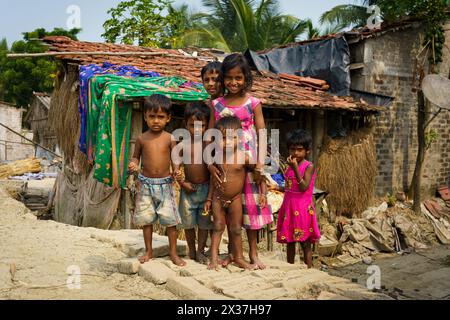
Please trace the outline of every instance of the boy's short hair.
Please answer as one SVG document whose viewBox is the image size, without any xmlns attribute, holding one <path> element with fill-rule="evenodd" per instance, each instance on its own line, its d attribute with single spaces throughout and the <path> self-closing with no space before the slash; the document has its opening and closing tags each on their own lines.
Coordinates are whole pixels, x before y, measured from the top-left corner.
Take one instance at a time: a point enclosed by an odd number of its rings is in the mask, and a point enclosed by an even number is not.
<svg viewBox="0 0 450 320">
<path fill-rule="evenodd" d="M 144 103 L 144 109 L 143 107 L 144 114 L 148 112 L 149 111 L 153 111 L 158 112 L 156 111 L 161 110 L 169 115 L 171 114 L 171 99 L 165 96 L 165 95 L 158 94 L 154 94 L 150 96 L 145 98 Z"/>
<path fill-rule="evenodd" d="M 217 121 L 215 125 L 215 129 L 223 131 L 223 130 L 232 129 L 242 129 L 242 125 L 240 119 L 234 116 L 226 116 Z"/>
<path fill-rule="evenodd" d="M 225 89 L 224 79 L 228 71 L 237 67 L 241 69 L 245 79 L 245 84 L 244 91 L 246 92 L 250 91 L 253 85 L 253 78 L 250 65 L 244 55 L 237 53 L 227 56 L 222 63 L 221 71 L 219 78 L 223 88 Z"/>
<path fill-rule="evenodd" d="M 204 77 L 207 72 L 211 72 L 215 71 L 220 74 L 222 63 L 218 61 L 213 61 L 204 66 L 201 71 L 201 79 L 204 80 Z"/>
<path fill-rule="evenodd" d="M 312 137 L 310 132 L 302 129 L 297 129 L 287 134 L 287 147 L 289 148 L 296 145 L 303 146 L 306 150 L 310 150 L 312 146 Z"/>
<path fill-rule="evenodd" d="M 203 102 L 194 102 L 189 104 L 188 104 L 185 109 L 184 115 L 184 119 L 186 122 L 192 117 L 194 117 L 199 120 L 205 120 L 208 124 L 210 119 L 211 109 Z"/>
</svg>

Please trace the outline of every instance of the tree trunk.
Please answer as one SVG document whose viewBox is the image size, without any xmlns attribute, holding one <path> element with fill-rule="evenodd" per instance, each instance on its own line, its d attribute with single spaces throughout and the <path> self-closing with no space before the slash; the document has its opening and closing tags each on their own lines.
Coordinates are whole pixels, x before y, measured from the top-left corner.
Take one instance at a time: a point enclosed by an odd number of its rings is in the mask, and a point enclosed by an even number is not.
<svg viewBox="0 0 450 320">
<path fill-rule="evenodd" d="M 418 121 L 417 125 L 418 143 L 418 151 L 415 170 L 414 169 L 413 182 L 414 200 L 413 205 L 413 209 L 416 214 L 420 213 L 421 197 L 421 182 L 422 168 L 425 156 L 425 128 L 427 111 L 426 108 L 425 99 L 422 90 L 418 90 Z"/>
</svg>

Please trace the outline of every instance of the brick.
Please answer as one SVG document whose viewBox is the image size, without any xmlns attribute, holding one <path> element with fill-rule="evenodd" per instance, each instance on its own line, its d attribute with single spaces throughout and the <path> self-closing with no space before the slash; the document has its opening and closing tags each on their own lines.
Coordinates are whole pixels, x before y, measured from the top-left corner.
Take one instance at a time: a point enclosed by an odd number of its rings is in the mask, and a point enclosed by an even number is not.
<svg viewBox="0 0 450 320">
<path fill-rule="evenodd" d="M 189 277 L 172 277 L 167 280 L 166 289 L 168 290 L 180 298 L 186 300 L 228 300 L 229 298 L 217 294 L 211 290 L 202 285 L 194 279 Z"/>
<path fill-rule="evenodd" d="M 329 276 L 327 273 L 312 269 L 307 269 L 309 270 L 304 270 L 300 273 L 289 275 L 289 273 L 283 281 L 283 287 L 288 289 L 292 289 L 301 290 L 307 287 L 311 284 L 321 282 L 325 282 Z"/>
<path fill-rule="evenodd" d="M 322 291 L 317 298 L 317 300 L 351 300 L 350 298 L 340 295 L 326 291 Z"/>
<path fill-rule="evenodd" d="M 139 275 L 144 278 L 144 279 L 157 285 L 161 285 L 166 283 L 168 278 L 176 276 L 176 272 L 172 270 L 163 264 L 157 261 L 153 260 L 146 263 L 140 266 L 139 271 Z"/>
<path fill-rule="evenodd" d="M 131 258 L 129 259 L 121 260 L 117 265 L 118 271 L 123 274 L 135 274 L 139 272 L 139 270 L 141 263 L 135 258 Z"/>
</svg>

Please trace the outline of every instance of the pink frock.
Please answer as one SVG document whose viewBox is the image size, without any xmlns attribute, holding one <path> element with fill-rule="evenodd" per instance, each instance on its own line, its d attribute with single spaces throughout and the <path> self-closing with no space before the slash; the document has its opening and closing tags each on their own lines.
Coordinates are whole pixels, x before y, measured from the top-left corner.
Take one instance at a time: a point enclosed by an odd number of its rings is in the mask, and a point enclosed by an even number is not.
<svg viewBox="0 0 450 320">
<path fill-rule="evenodd" d="M 317 221 L 313 198 L 314 183 L 316 176 L 315 172 L 308 189 L 304 192 L 300 191 L 298 183 L 293 169 L 289 167 L 285 174 L 285 194 L 283 203 L 280 209 L 277 224 L 277 242 L 282 243 L 304 242 L 308 240 L 313 243 L 320 239 L 320 232 Z M 299 166 L 299 170 L 300 176 L 304 176 L 305 171 L 312 164 L 305 159 Z"/>
<path fill-rule="evenodd" d="M 227 106 L 224 97 L 220 97 L 212 102 L 215 112 L 215 118 L 216 122 L 222 118 L 228 116 L 235 116 L 241 120 L 243 131 L 243 140 L 241 146 L 253 159 L 256 159 L 257 151 L 257 137 L 254 118 L 254 111 L 261 101 L 253 97 L 249 97 L 245 104 L 238 106 Z M 259 186 L 253 182 L 253 174 L 248 172 L 244 186 L 243 205 L 243 224 L 244 228 L 252 230 L 258 230 L 273 222 L 273 216 L 270 207 L 266 206 L 263 210 L 259 205 Z"/>
</svg>

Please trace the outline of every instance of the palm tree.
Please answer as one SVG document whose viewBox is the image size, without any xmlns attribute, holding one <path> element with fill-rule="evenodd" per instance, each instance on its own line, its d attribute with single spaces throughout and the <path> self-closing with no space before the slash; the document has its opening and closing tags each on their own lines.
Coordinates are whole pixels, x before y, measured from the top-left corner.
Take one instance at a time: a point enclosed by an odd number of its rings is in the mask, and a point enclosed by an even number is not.
<svg viewBox="0 0 450 320">
<path fill-rule="evenodd" d="M 281 14 L 277 0 L 261 0 L 257 2 L 254 0 L 203 0 L 203 5 L 209 9 L 209 14 L 200 14 L 196 16 L 196 25 L 192 29 L 187 31 L 184 38 L 186 44 L 219 48 L 228 52 L 235 51 L 243 51 L 247 49 L 255 50 L 261 50 L 275 46 L 289 43 L 297 40 L 300 35 L 304 33 L 307 28 L 307 22 L 290 15 L 285 15 Z"/>
<path fill-rule="evenodd" d="M 360 27 L 365 26 L 370 15 L 367 11 L 369 6 L 375 5 L 382 1 L 376 0 L 359 0 L 360 5 L 356 4 L 352 4 L 340 5 L 336 6 L 330 10 L 323 13 L 320 19 L 320 23 L 328 23 L 338 25 L 343 29 L 353 26 L 354 27 Z"/>
</svg>

